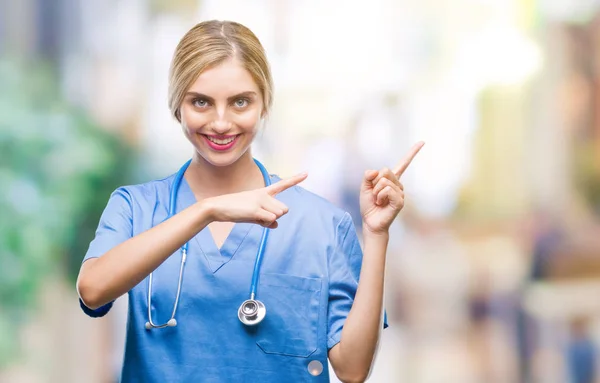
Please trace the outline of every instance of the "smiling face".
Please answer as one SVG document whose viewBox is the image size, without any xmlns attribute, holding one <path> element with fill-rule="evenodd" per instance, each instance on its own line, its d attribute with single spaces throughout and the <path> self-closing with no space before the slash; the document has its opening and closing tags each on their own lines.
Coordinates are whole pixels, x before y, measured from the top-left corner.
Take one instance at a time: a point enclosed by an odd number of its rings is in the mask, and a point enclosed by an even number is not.
<svg viewBox="0 0 600 383">
<path fill-rule="evenodd" d="M 169 85 L 169 106 L 173 115 L 181 124 L 185 134 L 196 150 L 198 156 L 214 166 L 228 166 L 246 154 L 250 155 L 249 149 L 258 129 L 257 125 L 262 117 L 267 114 L 272 102 L 272 81 L 270 69 L 263 47 L 255 35 L 246 27 L 235 22 L 211 20 L 199 23 L 187 32 L 176 48 L 171 66 Z"/>
<path fill-rule="evenodd" d="M 207 162 L 216 166 L 226 166 L 232 164 L 247 152 L 258 130 L 257 126 L 264 109 L 262 94 L 249 72 L 245 68 L 235 57 L 202 72 L 186 93 L 180 109 L 181 122 L 185 135 L 195 148 L 198 154 Z"/>
</svg>

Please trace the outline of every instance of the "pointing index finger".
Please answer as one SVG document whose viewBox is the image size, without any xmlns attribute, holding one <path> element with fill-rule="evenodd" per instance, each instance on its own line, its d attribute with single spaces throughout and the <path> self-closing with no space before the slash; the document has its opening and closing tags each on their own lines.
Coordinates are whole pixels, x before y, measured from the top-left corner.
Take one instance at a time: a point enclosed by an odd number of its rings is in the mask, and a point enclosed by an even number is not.
<svg viewBox="0 0 600 383">
<path fill-rule="evenodd" d="M 286 179 L 283 179 L 267 187 L 268 193 L 273 196 L 293 186 L 298 184 L 307 178 L 308 173 L 302 173 L 297 175 L 290 177 Z"/>
<path fill-rule="evenodd" d="M 394 174 L 398 177 L 400 177 L 405 171 L 411 163 L 412 161 L 416 155 L 424 145 L 425 144 L 422 140 L 414 145 L 413 146 L 410 150 L 407 156 L 398 164 L 394 170 Z"/>
</svg>

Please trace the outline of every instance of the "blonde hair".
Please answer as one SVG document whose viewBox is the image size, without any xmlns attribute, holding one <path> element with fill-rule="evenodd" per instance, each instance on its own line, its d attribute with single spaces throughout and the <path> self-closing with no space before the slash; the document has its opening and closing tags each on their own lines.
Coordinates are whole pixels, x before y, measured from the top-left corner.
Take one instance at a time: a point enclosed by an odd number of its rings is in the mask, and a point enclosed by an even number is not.
<svg viewBox="0 0 600 383">
<path fill-rule="evenodd" d="M 253 32 L 248 28 L 236 22 L 211 20 L 199 23 L 187 32 L 176 47 L 171 65 L 169 79 L 168 102 L 172 115 L 181 123 L 180 108 L 186 93 L 189 88 L 202 72 L 231 58 L 237 58 L 250 74 L 260 90 L 264 106 L 264 113 L 268 113 L 272 103 L 273 83 L 269 64 L 263 46 Z"/>
</svg>

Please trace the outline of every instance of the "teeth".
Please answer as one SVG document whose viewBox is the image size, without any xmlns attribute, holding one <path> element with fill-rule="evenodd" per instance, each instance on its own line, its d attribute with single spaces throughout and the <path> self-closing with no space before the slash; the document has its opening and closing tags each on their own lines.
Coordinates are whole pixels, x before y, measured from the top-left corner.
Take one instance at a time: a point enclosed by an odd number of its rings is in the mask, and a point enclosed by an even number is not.
<svg viewBox="0 0 600 383">
<path fill-rule="evenodd" d="M 208 136 L 207 137 L 210 141 L 219 145 L 225 145 L 230 143 L 236 138 L 234 137 L 233 137 L 223 140 L 218 139 Z"/>
</svg>

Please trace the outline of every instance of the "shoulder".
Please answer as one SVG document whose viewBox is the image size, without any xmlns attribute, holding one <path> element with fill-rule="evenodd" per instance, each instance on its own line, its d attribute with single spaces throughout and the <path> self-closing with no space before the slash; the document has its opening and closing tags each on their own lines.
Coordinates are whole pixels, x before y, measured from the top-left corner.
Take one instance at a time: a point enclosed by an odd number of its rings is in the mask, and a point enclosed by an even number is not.
<svg viewBox="0 0 600 383">
<path fill-rule="evenodd" d="M 143 203 L 143 201 L 154 202 L 162 195 L 169 190 L 175 178 L 175 173 L 163 178 L 156 179 L 141 183 L 125 185 L 120 186 L 113 191 L 111 198 L 116 197 L 120 197 L 131 203 L 134 202 Z"/>
</svg>

